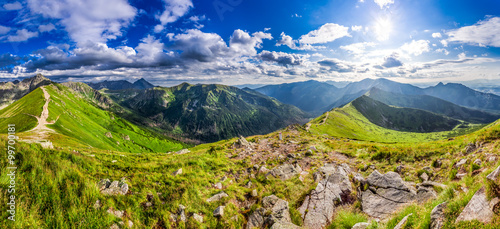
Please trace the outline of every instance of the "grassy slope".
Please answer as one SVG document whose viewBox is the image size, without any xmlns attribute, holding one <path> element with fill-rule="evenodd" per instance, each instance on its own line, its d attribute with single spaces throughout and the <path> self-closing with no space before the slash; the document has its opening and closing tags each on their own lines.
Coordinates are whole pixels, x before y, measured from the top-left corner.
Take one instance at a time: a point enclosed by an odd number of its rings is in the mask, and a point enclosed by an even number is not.
<svg viewBox="0 0 500 229">
<path fill-rule="evenodd" d="M 389 129 L 401 131 L 416 132 L 423 133 L 453 130 L 458 125 L 463 123 L 461 121 L 423 110 L 411 108 L 397 107 L 393 107 L 373 99 L 367 96 L 363 95 L 350 103 L 371 122 L 379 126 Z"/>
<path fill-rule="evenodd" d="M 182 143 L 175 142 L 152 132 L 138 127 L 123 119 L 107 111 L 102 110 L 91 104 L 83 97 L 63 85 L 45 87 L 51 96 L 51 102 L 49 105 L 49 121 L 58 119 L 51 127 L 60 133 L 78 140 L 80 143 L 94 147 L 125 152 L 160 152 L 175 151 L 184 147 Z M 109 138 L 104 135 L 108 132 L 112 133 L 112 138 Z M 130 140 L 125 140 L 125 136 L 129 136 Z"/>
<path fill-rule="evenodd" d="M 41 89 L 37 89 L 32 92 L 30 96 L 22 98 L 5 108 L 0 111 L 0 133 L 7 133 L 7 124 L 15 124 L 19 131 L 25 131 L 29 130 L 33 128 L 37 125 L 37 119 L 29 115 L 40 116 L 44 102 L 43 92 Z"/>
<path fill-rule="evenodd" d="M 311 121 L 311 126 L 310 131 L 316 135 L 327 134 L 331 136 L 362 140 L 381 142 L 414 142 L 431 141 L 462 135 L 475 130 L 479 129 L 482 125 L 473 125 L 469 128 L 456 128 L 452 131 L 448 131 L 428 133 L 422 133 L 404 132 L 387 129 L 376 125 L 372 123 L 365 117 L 352 105 L 348 104 L 342 108 L 336 108 Z M 324 119 L 328 114 L 328 118 Z"/>
</svg>

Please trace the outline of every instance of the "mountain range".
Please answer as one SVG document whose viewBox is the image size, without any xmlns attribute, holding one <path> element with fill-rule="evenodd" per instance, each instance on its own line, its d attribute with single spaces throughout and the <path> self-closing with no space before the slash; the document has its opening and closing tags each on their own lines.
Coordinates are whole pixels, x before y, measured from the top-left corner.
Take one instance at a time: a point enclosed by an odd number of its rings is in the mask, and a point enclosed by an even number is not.
<svg viewBox="0 0 500 229">
<path fill-rule="evenodd" d="M 89 82 L 88 85 L 94 89 L 99 90 L 106 88 L 106 89 L 113 90 L 134 89 L 146 89 L 155 87 L 154 85 L 145 80 L 145 79 L 141 78 L 133 83 L 129 83 L 131 82 L 125 80 L 111 81 L 104 81 L 96 83 Z"/>
</svg>

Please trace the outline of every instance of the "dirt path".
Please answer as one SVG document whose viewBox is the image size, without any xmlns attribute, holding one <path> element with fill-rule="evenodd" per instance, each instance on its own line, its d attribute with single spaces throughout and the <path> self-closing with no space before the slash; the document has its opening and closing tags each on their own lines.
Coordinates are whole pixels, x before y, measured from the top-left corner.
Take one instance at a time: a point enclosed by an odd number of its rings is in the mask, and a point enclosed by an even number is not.
<svg viewBox="0 0 500 229">
<path fill-rule="evenodd" d="M 22 140 L 29 143 L 40 143 L 44 147 L 48 148 L 52 148 L 52 143 L 48 139 L 50 133 L 56 133 L 55 131 L 47 127 L 48 124 L 54 124 L 56 121 L 48 122 L 47 120 L 49 116 L 49 111 L 48 107 L 50 102 L 50 95 L 46 91 L 45 87 L 40 87 L 44 94 L 45 103 L 41 114 L 38 118 L 38 116 L 30 115 L 37 119 L 38 123 L 36 127 L 26 133 L 32 133 L 26 137 Z"/>
</svg>

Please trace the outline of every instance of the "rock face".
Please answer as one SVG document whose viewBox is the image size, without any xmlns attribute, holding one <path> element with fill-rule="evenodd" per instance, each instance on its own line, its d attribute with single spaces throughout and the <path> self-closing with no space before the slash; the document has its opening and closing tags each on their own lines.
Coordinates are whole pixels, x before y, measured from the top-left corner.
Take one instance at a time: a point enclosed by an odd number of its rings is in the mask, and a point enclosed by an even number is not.
<svg viewBox="0 0 500 229">
<path fill-rule="evenodd" d="M 495 182 L 500 174 L 500 166 L 498 167 L 486 177 L 489 180 Z"/>
<path fill-rule="evenodd" d="M 430 218 L 431 216 L 430 225 L 430 229 L 440 229 L 442 228 L 444 224 L 445 218 L 444 210 L 446 209 L 447 205 L 447 203 L 445 202 L 436 206 L 431 212 Z"/>
<path fill-rule="evenodd" d="M 225 192 L 221 192 L 213 196 L 208 199 L 207 198 L 207 202 L 213 202 L 221 200 L 223 198 L 228 197 L 228 196 Z"/>
<path fill-rule="evenodd" d="M 291 178 L 296 175 L 300 174 L 302 171 L 302 170 L 299 165 L 284 164 L 273 169 L 269 172 L 269 174 L 275 176 L 273 177 L 279 178 L 282 180 L 287 180 Z"/>
<path fill-rule="evenodd" d="M 98 182 L 97 186 L 102 194 L 109 195 L 124 195 L 128 192 L 129 186 L 123 181 L 114 181 L 112 182 L 108 179 L 103 179 Z"/>
<path fill-rule="evenodd" d="M 395 229 L 402 229 L 405 225 L 408 219 L 412 214 L 411 212 L 410 214 L 404 217 L 394 228 Z"/>
<path fill-rule="evenodd" d="M 369 186 L 368 189 L 363 192 L 361 199 L 363 211 L 370 216 L 378 218 L 386 218 L 406 204 L 415 201 L 424 202 L 436 196 L 435 192 L 430 188 L 420 187 L 416 192 L 408 187 L 397 173 L 393 172 L 389 172 L 385 174 L 382 174 L 377 171 L 375 171 L 369 175 L 366 181 Z"/>
<path fill-rule="evenodd" d="M 280 199 L 274 195 L 263 197 L 262 204 L 263 207 L 256 210 L 253 213 L 248 219 L 247 227 L 245 227 L 249 229 L 254 228 L 263 228 L 268 225 L 271 228 L 300 228 L 292 223 L 291 222 L 291 218 L 289 212 L 288 202 L 284 200 Z"/>
<path fill-rule="evenodd" d="M 461 213 L 457 218 L 456 223 L 463 221 L 477 220 L 484 223 L 490 223 L 494 214 L 491 208 L 490 203 L 487 199 L 484 186 L 477 191 Z"/>
<path fill-rule="evenodd" d="M 350 183 L 347 170 L 341 166 L 336 167 L 332 165 L 328 164 L 319 169 L 319 173 L 323 176 L 315 189 L 307 196 L 299 209 L 298 209 L 302 216 L 305 227 L 313 229 L 318 228 L 323 228 L 330 223 L 333 217 L 336 206 L 344 202 L 348 201 L 347 199 L 352 191 L 351 183 Z"/>
</svg>

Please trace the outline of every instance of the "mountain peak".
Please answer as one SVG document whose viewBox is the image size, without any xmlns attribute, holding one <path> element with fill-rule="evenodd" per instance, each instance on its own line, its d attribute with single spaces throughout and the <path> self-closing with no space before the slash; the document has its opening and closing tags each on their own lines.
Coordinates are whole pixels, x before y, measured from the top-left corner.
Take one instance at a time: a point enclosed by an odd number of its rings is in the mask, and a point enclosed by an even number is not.
<svg viewBox="0 0 500 229">
<path fill-rule="evenodd" d="M 443 86 L 445 85 L 441 82 L 439 82 L 436 86 L 436 87 L 439 86 Z"/>
<path fill-rule="evenodd" d="M 134 88 L 139 89 L 146 89 L 155 87 L 155 86 L 147 81 L 143 78 L 142 78 L 138 80 L 133 83 L 134 87 Z"/>
</svg>

